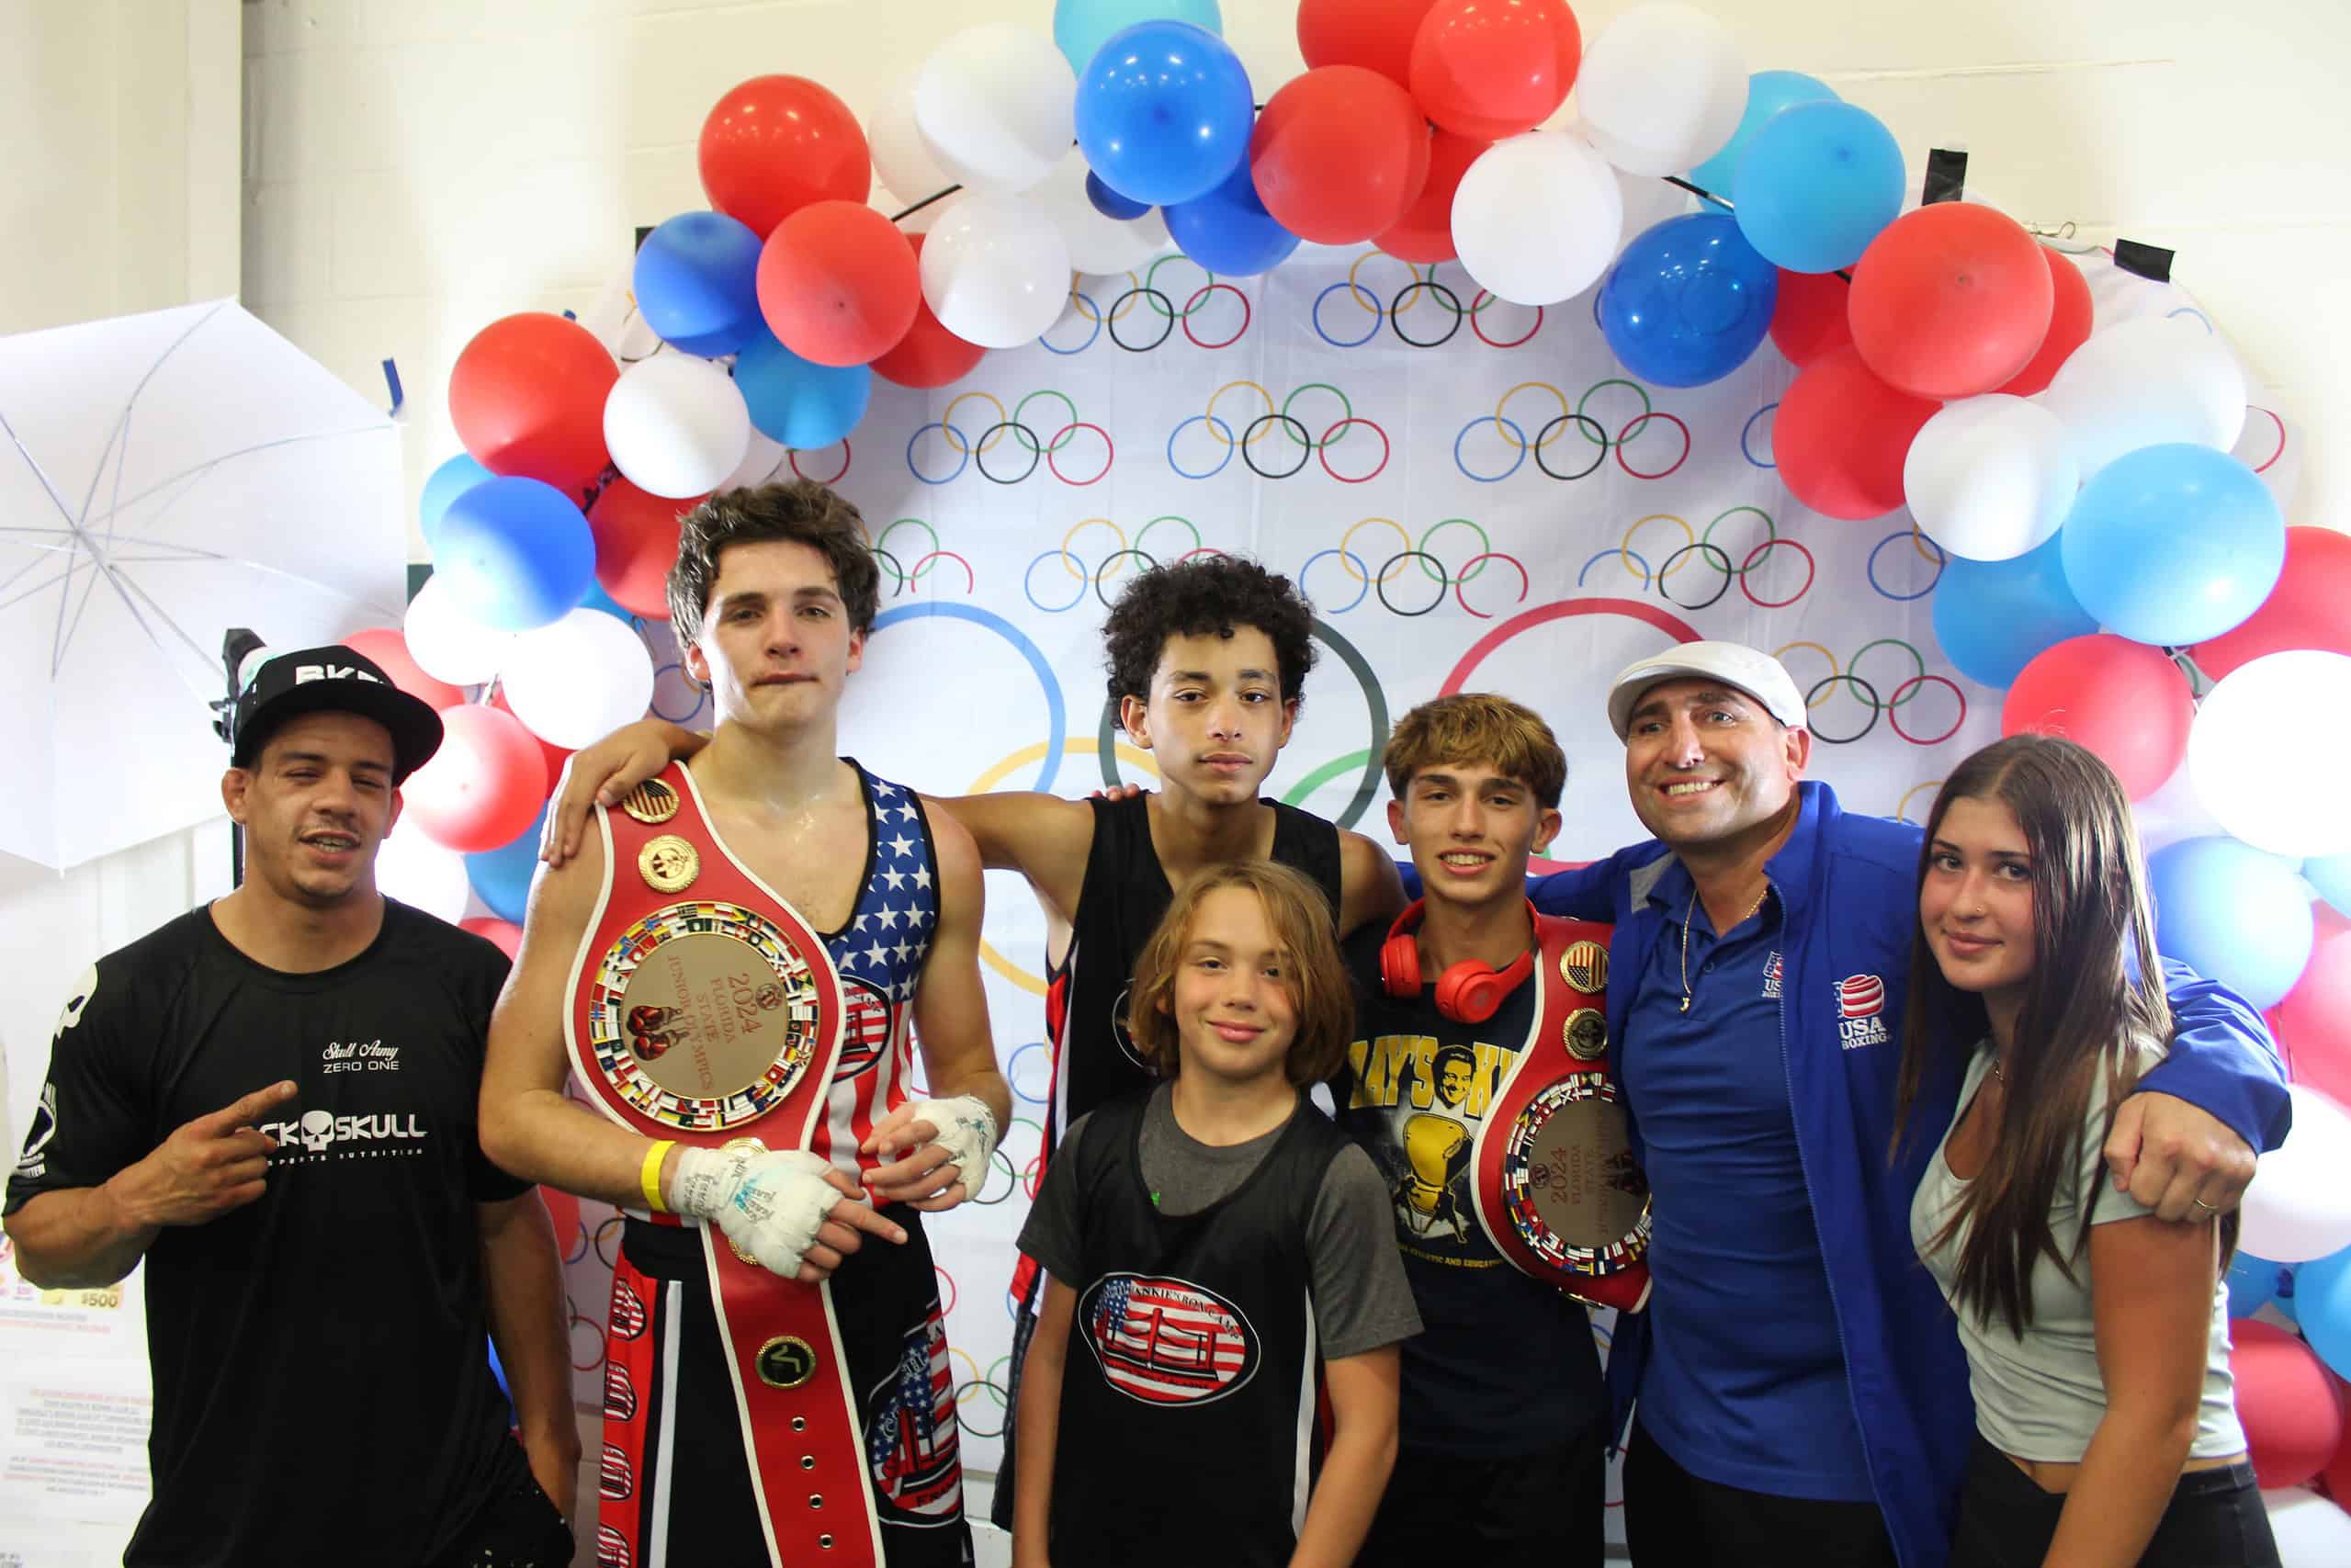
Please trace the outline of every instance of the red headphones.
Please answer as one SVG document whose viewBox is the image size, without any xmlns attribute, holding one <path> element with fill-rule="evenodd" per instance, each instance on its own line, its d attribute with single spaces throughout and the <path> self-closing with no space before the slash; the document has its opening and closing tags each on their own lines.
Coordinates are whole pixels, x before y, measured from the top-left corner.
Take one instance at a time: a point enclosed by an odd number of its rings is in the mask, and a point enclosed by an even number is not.
<svg viewBox="0 0 2351 1568">
<path fill-rule="evenodd" d="M 1499 972 L 1479 960 L 1466 960 L 1452 964 L 1435 981 L 1434 1002 L 1441 1015 L 1455 1021 L 1475 1024 L 1491 1020 L 1504 1000 L 1532 972 L 1533 953 L 1530 949 Z M 1423 986 L 1418 945 L 1411 933 L 1422 916 L 1424 900 L 1415 900 L 1397 916 L 1380 952 L 1381 976 L 1385 992 L 1396 998 L 1417 998 Z M 1528 905 L 1531 919 L 1534 913 L 1531 901 Z"/>
</svg>

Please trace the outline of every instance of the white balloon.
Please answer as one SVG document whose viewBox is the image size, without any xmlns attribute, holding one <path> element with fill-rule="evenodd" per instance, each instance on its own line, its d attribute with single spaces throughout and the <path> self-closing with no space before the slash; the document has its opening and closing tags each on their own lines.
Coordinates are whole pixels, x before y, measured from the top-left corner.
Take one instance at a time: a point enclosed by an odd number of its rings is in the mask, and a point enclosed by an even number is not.
<svg viewBox="0 0 2351 1568">
<path fill-rule="evenodd" d="M 1748 74 L 1743 51 L 1730 29 L 1695 6 L 1668 0 L 1631 9 L 1606 27 L 1587 51 L 1576 85 L 1579 113 L 1594 144 L 1617 166 L 1632 174 L 1660 175 L 1686 171 L 1722 150 L 1737 129 L 1746 109 Z"/>
<path fill-rule="evenodd" d="M 2006 560 L 2035 547 L 2057 532 L 2072 506 L 2080 484 L 2079 468 L 2064 424 L 2042 407 L 2018 397 L 1995 393 L 1950 401 L 1924 425 L 1907 451 L 1904 479 L 1905 501 L 1918 527 L 1947 552 L 1977 560 Z"/>
<path fill-rule="evenodd" d="M 413 824 L 397 828 L 379 847 L 375 866 L 375 880 L 379 892 L 453 924 L 464 918 L 472 894 L 462 855 L 434 841 Z"/>
<path fill-rule="evenodd" d="M 2299 1084 L 2289 1086 L 2293 1125 L 2283 1145 L 2261 1156 L 2255 1175 L 2242 1201 L 2240 1246 L 2253 1256 L 2286 1264 L 2327 1257 L 2351 1244 L 2351 1114 L 2318 1090 Z"/>
<path fill-rule="evenodd" d="M 725 368 L 711 361 L 673 351 L 656 355 L 624 369 L 607 398 L 603 426 L 611 457 L 625 478 L 649 493 L 670 498 L 698 496 L 714 489 L 744 460 L 752 428 L 744 400 Z"/>
<path fill-rule="evenodd" d="M 2351 851 L 2351 812 L 2334 792 L 2351 773 L 2351 728 L 2333 717 L 2351 710 L 2351 657 L 2323 650 L 2292 650 L 2253 659 L 2221 679 L 2199 703 L 2188 739 L 2187 761 L 2197 796 L 2231 834 L 2257 849 L 2299 860 Z M 2345 1197 L 2351 1200 L 2351 1164 L 2344 1171 Z M 2246 1243 L 2255 1255 L 2287 1259 Z"/>
<path fill-rule="evenodd" d="M 956 182 L 941 168 L 920 134 L 914 117 L 915 76 L 910 75 L 892 87 L 867 124 L 867 138 L 875 173 L 882 186 L 899 199 L 899 206 L 911 205 L 937 194 Z"/>
<path fill-rule="evenodd" d="M 1089 167 L 1081 152 L 1073 148 L 1031 197 L 1049 216 L 1067 242 L 1072 269 L 1086 276 L 1121 273 L 1138 267 L 1172 244 L 1161 212 L 1155 207 L 1135 220 L 1115 220 L 1102 212 L 1088 197 L 1086 187 Z"/>
<path fill-rule="evenodd" d="M 548 626 L 518 636 L 500 677 L 505 699 L 517 718 L 537 737 L 554 745 L 577 750 L 645 716 L 653 692 L 654 671 L 650 655 L 634 627 L 600 610 L 576 609 Z"/>
<path fill-rule="evenodd" d="M 941 170 L 977 191 L 1013 196 L 1044 180 L 1074 141 L 1075 72 L 1047 34 L 1009 23 L 989 23 L 963 29 L 935 50 L 915 77 L 912 115 L 921 136 Z"/>
<path fill-rule="evenodd" d="M 722 491 L 761 485 L 775 479 L 786 462 L 786 448 L 753 427 L 742 463 L 717 488 Z"/>
<path fill-rule="evenodd" d="M 1047 213 L 1034 199 L 974 194 L 958 202 L 926 238 L 920 259 L 923 296 L 943 326 L 959 337 L 987 348 L 1012 348 L 1026 344 L 1049 330 L 1068 305 L 1072 274 L 1068 244 Z"/>
<path fill-rule="evenodd" d="M 2112 459 L 2144 446 L 2186 441 L 2228 452 L 2238 443 L 2248 405 L 2244 372 L 2223 340 L 2193 319 L 2148 316 L 2124 321 L 2097 331 L 2062 365 L 2041 400 L 2070 429 L 2085 483 Z"/>
<path fill-rule="evenodd" d="M 447 592 L 443 581 L 437 575 L 428 579 L 409 604 L 403 622 L 403 637 L 411 656 L 427 674 L 454 685 L 470 685 L 490 680 L 496 672 L 516 634 L 476 622 Z"/>
<path fill-rule="evenodd" d="M 2351 1513 L 2307 1488 L 2265 1489 L 2260 1495 L 2282 1568 L 2342 1568 L 2351 1562 Z"/>
<path fill-rule="evenodd" d="M 1550 305 L 1577 296 L 1599 280 L 1621 248 L 1624 231 L 1623 197 L 1615 173 L 1588 141 L 1565 131 L 1533 131 L 1498 142 L 1474 160 L 1456 190 L 1452 210 L 1452 231 L 1461 264 L 1478 285 L 1506 302 L 1532 306 Z"/>
</svg>

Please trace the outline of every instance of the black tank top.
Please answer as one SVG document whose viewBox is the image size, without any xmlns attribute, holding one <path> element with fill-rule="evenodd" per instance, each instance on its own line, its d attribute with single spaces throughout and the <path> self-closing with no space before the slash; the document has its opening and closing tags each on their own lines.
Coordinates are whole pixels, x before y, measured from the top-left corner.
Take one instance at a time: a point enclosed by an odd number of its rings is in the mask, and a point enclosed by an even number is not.
<svg viewBox="0 0 2351 1568">
<path fill-rule="evenodd" d="M 1142 1176 L 1138 1146 L 1148 1091 L 1127 1096 L 1094 1112 L 1075 1156 L 1080 1268 L 1063 1376 L 1051 1510 L 1050 1554 L 1066 1563 L 1281 1568 L 1290 1561 L 1322 1454 L 1317 1422 L 1323 1363 L 1310 1296 L 1310 1214 L 1331 1160 L 1349 1145 L 1349 1136 L 1300 1096 L 1295 1113 L 1258 1168 L 1231 1195 L 1200 1213 L 1174 1218 L 1159 1213 Z"/>
<path fill-rule="evenodd" d="M 1173 892 L 1150 840 L 1147 796 L 1119 801 L 1092 798 L 1093 833 L 1068 950 L 1051 976 L 1047 994 L 1047 1029 L 1054 1056 L 1053 1098 L 1046 1140 L 1047 1155 L 1071 1122 L 1120 1095 L 1141 1089 L 1157 1081 L 1130 1040 L 1125 1024 L 1128 987 L 1136 958 L 1172 901 Z M 1279 802 L 1266 800 L 1276 814 L 1271 859 L 1300 872 L 1323 889 L 1336 918 L 1341 903 L 1339 830 L 1328 821 Z"/>
</svg>

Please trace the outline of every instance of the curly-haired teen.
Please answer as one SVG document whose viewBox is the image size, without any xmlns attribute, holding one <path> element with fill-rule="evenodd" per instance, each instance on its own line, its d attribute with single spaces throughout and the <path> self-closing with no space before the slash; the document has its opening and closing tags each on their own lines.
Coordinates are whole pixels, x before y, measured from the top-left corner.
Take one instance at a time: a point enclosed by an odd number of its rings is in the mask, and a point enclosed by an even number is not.
<svg viewBox="0 0 2351 1568">
<path fill-rule="evenodd" d="M 1168 1081 L 1111 1102 L 1072 1124 L 1020 1238 L 1050 1273 L 1017 1417 L 1016 1568 L 1124 1564 L 1341 1565 L 1353 1561 L 1396 1455 L 1399 1342 L 1419 1327 L 1396 1250 L 1388 1242 L 1387 1197 L 1368 1156 L 1305 1098 L 1343 1063 L 1352 1009 L 1324 896 L 1290 868 L 1253 860 L 1212 868 L 1181 892 L 1138 957 L 1129 1005 L 1129 1035 Z M 1317 1418 L 1320 1395 L 1331 1416 L 1326 1442 Z"/>
</svg>

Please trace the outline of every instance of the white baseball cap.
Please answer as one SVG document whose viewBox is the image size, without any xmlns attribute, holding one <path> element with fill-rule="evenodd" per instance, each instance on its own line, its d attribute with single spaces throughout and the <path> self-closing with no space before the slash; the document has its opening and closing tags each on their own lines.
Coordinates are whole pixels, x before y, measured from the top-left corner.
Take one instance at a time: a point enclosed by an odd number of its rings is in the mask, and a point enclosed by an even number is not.
<svg viewBox="0 0 2351 1568">
<path fill-rule="evenodd" d="M 1712 679 L 1753 697 L 1780 723 L 1790 729 L 1809 728 L 1804 700 L 1795 682 L 1777 659 L 1747 645 L 1724 641 L 1686 642 L 1626 667 L 1611 683 L 1607 705 L 1611 728 L 1622 740 L 1627 736 L 1632 711 L 1645 692 L 1663 682 L 1683 679 Z"/>
</svg>

